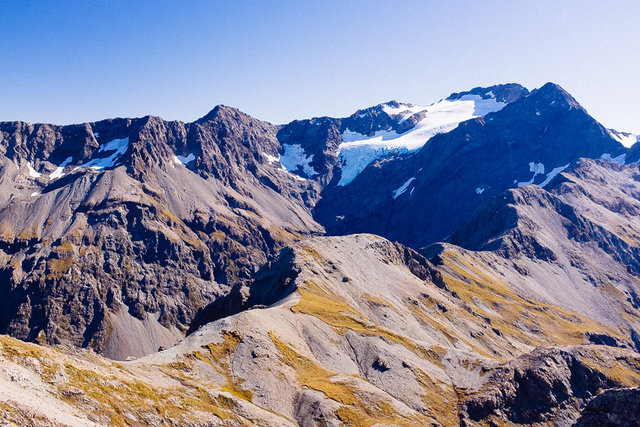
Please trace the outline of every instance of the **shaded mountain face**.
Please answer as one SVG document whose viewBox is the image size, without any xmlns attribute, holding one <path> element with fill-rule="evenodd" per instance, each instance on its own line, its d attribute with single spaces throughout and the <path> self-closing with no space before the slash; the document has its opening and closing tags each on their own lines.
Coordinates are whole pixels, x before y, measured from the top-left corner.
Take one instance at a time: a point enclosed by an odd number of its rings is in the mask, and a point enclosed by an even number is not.
<svg viewBox="0 0 640 427">
<path fill-rule="evenodd" d="M 639 355 L 629 349 L 589 344 L 591 334 L 606 335 L 626 346 L 624 333 L 558 306 L 531 301 L 518 295 L 508 281 L 491 272 L 479 273 L 472 264 L 444 261 L 438 267 L 413 250 L 373 235 L 312 238 L 292 245 L 258 273 L 256 281 L 232 292 L 239 295 L 228 300 L 229 314 L 202 327 L 172 348 L 132 361 L 117 363 L 86 352 L 42 347 L 0 336 L 0 386 L 12 394 L 3 399 L 11 411 L 0 405 L 0 414 L 20 424 L 24 415 L 76 425 L 89 421 L 104 425 L 122 423 L 198 425 L 256 424 L 273 426 L 292 425 L 475 425 L 524 423 L 569 424 L 581 415 L 582 406 L 605 389 L 640 385 Z"/>
<path fill-rule="evenodd" d="M 612 137 L 611 133 L 587 114 L 572 97 L 555 84 L 548 84 L 526 96 L 521 96 L 498 111 L 461 123 L 456 129 L 435 136 L 415 154 L 382 160 L 370 165 L 347 186 L 326 187 L 314 212 L 315 218 L 325 225 L 328 233 L 337 234 L 366 231 L 385 236 L 415 247 L 420 247 L 443 239 L 458 228 L 485 201 L 507 189 L 529 184 L 547 185 L 556 174 L 582 157 L 623 160 L 626 149 Z"/>
</svg>

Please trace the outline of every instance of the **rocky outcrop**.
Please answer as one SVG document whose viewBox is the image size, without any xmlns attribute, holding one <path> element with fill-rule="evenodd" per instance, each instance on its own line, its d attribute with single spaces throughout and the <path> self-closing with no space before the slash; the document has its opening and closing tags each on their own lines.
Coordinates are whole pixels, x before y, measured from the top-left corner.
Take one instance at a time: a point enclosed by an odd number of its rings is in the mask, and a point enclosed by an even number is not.
<svg viewBox="0 0 640 427">
<path fill-rule="evenodd" d="M 458 100 L 462 98 L 466 95 L 478 95 L 485 99 L 494 98 L 499 102 L 503 102 L 508 104 L 516 101 L 529 94 L 529 90 L 518 84 L 510 83 L 511 84 L 498 85 L 487 87 L 477 87 L 467 91 L 451 94 L 446 100 Z"/>
<path fill-rule="evenodd" d="M 175 343 L 183 336 L 199 310 L 244 281 L 287 243 L 322 230 L 313 220 L 303 201 L 314 195 L 313 184 L 300 181 L 270 164 L 263 153 L 278 153 L 277 128 L 222 105 L 195 123 L 167 122 L 155 117 L 113 120 L 65 127 L 16 123 L 0 123 L 0 147 L 4 147 L 0 204 L 0 291 L 3 295 L 0 319 L 0 331 L 27 340 L 88 347 L 116 358 L 141 355 Z"/>
<path fill-rule="evenodd" d="M 575 425 L 578 427 L 596 426 L 609 426 L 630 427 L 640 424 L 640 388 L 616 388 L 603 391 L 590 401 L 583 410 Z"/>
<path fill-rule="evenodd" d="M 294 283 L 301 270 L 300 266 L 296 264 L 294 252 L 289 248 L 285 248 L 278 255 L 276 259 L 265 264 L 254 276 L 250 282 L 238 284 L 227 294 L 208 305 L 200 309 L 190 326 L 189 333 L 193 332 L 203 325 L 241 312 L 256 307 L 265 307 L 280 301 L 296 290 Z"/>
<path fill-rule="evenodd" d="M 447 268 L 449 255 L 444 254 L 443 264 L 436 267 L 416 252 L 373 235 L 353 235 L 341 237 L 319 237 L 301 241 L 282 251 L 278 259 L 261 269 L 255 281 L 241 290 L 232 291 L 227 303 L 219 308 L 225 315 L 198 328 L 177 345 L 138 359 L 116 363 L 84 350 L 38 346 L 0 335 L 0 415 L 15 422 L 27 419 L 48 420 L 63 423 L 209 425 L 213 424 L 314 425 L 318 422 L 330 425 L 477 425 L 538 422 L 546 426 L 572 423 L 591 398 L 607 387 L 635 387 L 640 384 L 639 355 L 631 350 L 588 344 L 588 332 L 621 340 L 620 333 L 560 307 L 534 303 L 509 291 L 509 285 L 480 274 L 454 276 Z"/>
<path fill-rule="evenodd" d="M 583 404 L 602 390 L 620 386 L 620 379 L 607 373 L 605 366 L 610 365 L 614 359 L 630 372 L 636 375 L 637 356 L 623 351 L 618 354 L 613 350 L 594 352 L 593 348 L 581 347 L 567 349 L 546 347 L 537 349 L 493 370 L 481 391 L 465 399 L 461 409 L 463 425 L 470 425 L 481 420 L 499 421 L 517 424 L 530 424 L 555 422 L 569 424 L 577 417 Z M 591 401 L 587 408 L 601 407 Z M 595 398 L 602 402 L 602 397 Z"/>
</svg>

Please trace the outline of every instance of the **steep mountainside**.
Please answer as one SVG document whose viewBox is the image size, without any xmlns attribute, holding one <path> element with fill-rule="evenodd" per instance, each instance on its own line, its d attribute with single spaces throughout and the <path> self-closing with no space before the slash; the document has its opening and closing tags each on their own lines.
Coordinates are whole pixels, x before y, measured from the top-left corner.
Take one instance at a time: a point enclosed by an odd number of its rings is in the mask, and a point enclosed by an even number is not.
<svg viewBox="0 0 640 427">
<path fill-rule="evenodd" d="M 282 127 L 278 133 L 278 139 L 283 145 L 284 152 L 300 151 L 313 169 L 314 178 L 325 186 L 329 183 L 340 187 L 348 185 L 369 165 L 377 160 L 415 152 L 424 146 L 427 141 L 435 135 L 451 131 L 461 122 L 496 111 L 528 94 L 528 90 L 517 84 L 507 84 L 483 88 L 476 88 L 467 92 L 455 93 L 445 99 L 428 106 L 420 106 L 393 101 L 357 111 L 350 117 L 341 119 L 324 117 L 292 122 Z"/>
<path fill-rule="evenodd" d="M 592 118 L 571 96 L 558 86 L 550 83 L 519 98 L 498 111 L 462 123 L 452 131 L 434 136 L 417 154 L 401 156 L 376 162 L 365 169 L 348 186 L 330 186 L 325 188 L 314 214 L 330 234 L 346 234 L 356 232 L 370 232 L 400 241 L 413 247 L 420 247 L 444 239 L 466 221 L 480 205 L 492 197 L 510 188 L 531 184 L 546 186 L 555 175 L 581 157 L 614 159 L 623 163 L 627 149 L 616 140 L 609 131 Z"/>
<path fill-rule="evenodd" d="M 403 104 L 383 105 L 363 110 L 346 119 L 318 119 L 280 127 L 256 120 L 234 109 L 220 106 L 194 123 L 167 122 L 155 117 L 111 120 L 67 126 L 12 122 L 0 124 L 0 291 L 4 297 L 0 317 L 0 331 L 22 339 L 87 346 L 115 358 L 142 355 L 178 341 L 191 324 L 196 313 L 237 284 L 244 282 L 285 244 L 323 231 L 310 214 L 323 189 L 341 170 L 335 143 L 341 144 L 343 132 L 411 131 L 425 116 L 447 116 L 447 130 L 475 114 L 473 108 L 497 108 L 526 90 L 516 85 L 493 89 L 496 93 L 457 95 L 430 112 L 425 109 L 406 118 Z M 451 118 L 442 105 L 455 107 Z M 433 128 L 431 134 L 446 130 Z"/>
<path fill-rule="evenodd" d="M 585 159 L 555 178 L 545 190 L 533 185 L 506 192 L 483 206 L 474 217 L 450 238 L 451 242 L 477 252 L 458 251 L 462 257 L 472 262 L 480 269 L 491 270 L 502 275 L 515 286 L 519 294 L 565 307 L 625 331 L 636 347 L 640 346 L 640 316 L 638 296 L 640 289 L 640 171 L 637 165 L 622 166 L 616 163 Z M 426 253 L 438 248 L 431 248 Z"/>
<path fill-rule="evenodd" d="M 134 424 L 167 422 L 192 425 L 240 425 L 247 422 L 262 425 L 371 425 L 377 423 L 400 425 L 483 425 L 487 422 L 531 423 L 540 422 L 548 425 L 577 419 L 584 404 L 604 389 L 640 385 L 640 356 L 632 350 L 587 344 L 593 333 L 626 343 L 625 338 L 618 330 L 562 308 L 525 299 L 511 291 L 507 282 L 461 269 L 437 267 L 412 250 L 373 235 L 308 239 L 291 247 L 258 273 L 256 281 L 233 292 L 242 295 L 229 299 L 228 311 L 237 313 L 205 325 L 173 348 L 133 361 L 118 363 L 81 351 L 46 348 L 1 337 L 0 358 L 5 368 L 0 374 L 0 417 L 14 421 L 51 419 L 65 423 Z"/>
<path fill-rule="evenodd" d="M 154 117 L 131 120 L 122 119 L 65 127 L 19 123 L 0 123 L 0 176 L 0 295 L 0 331 L 22 339 L 87 346 L 116 358 L 149 353 L 182 337 L 198 309 L 226 292 L 225 288 L 246 279 L 284 244 L 320 230 L 304 204 L 315 192 L 313 184 L 272 166 L 264 153 L 278 153 L 277 128 L 226 107 L 218 107 L 195 123 L 166 122 Z"/>
</svg>

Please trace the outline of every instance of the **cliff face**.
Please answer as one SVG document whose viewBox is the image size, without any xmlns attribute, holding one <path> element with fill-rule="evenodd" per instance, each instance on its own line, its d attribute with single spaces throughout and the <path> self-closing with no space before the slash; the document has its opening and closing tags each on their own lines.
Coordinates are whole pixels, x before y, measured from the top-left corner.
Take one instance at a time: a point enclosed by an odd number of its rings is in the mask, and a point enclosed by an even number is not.
<svg viewBox="0 0 640 427">
<path fill-rule="evenodd" d="M 613 425 L 626 427 L 636 425 L 640 422 L 639 402 L 640 394 L 640 389 L 636 388 L 617 388 L 604 391 L 590 401 L 583 411 L 580 417 L 576 422 L 576 426 L 582 427 L 596 425 Z"/>
<path fill-rule="evenodd" d="M 313 183 L 300 181 L 269 163 L 264 153 L 278 153 L 277 128 L 226 107 L 218 107 L 196 123 L 166 122 L 154 117 L 131 120 L 120 119 L 67 127 L 10 123 L 0 124 L 0 146 L 3 150 L 0 225 L 0 285 L 3 298 L 0 319 L 0 330 L 22 339 L 87 346 L 116 358 L 146 354 L 181 339 L 197 311 L 234 285 L 248 279 L 254 271 L 285 244 L 321 230 L 308 213 L 304 200 L 314 193 Z"/>
</svg>

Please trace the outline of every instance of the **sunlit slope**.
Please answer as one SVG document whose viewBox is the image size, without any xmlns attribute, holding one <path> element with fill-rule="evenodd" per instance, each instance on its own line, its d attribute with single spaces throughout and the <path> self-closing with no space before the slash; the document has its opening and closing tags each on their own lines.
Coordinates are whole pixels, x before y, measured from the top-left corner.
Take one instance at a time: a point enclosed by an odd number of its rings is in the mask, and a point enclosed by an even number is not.
<svg viewBox="0 0 640 427">
<path fill-rule="evenodd" d="M 595 393 L 604 387 L 638 385 L 637 354 L 626 349 L 587 345 L 591 333 L 626 339 L 616 329 L 557 306 L 536 303 L 518 296 L 504 280 L 477 270 L 471 261 L 460 259 L 455 251 L 443 253 L 444 265 L 437 268 L 418 253 L 373 235 L 355 235 L 342 237 L 316 238 L 298 243 L 257 274 L 255 284 L 236 288 L 226 302 L 231 315 L 207 324 L 170 349 L 132 361 L 118 363 L 81 351 L 44 348 L 3 337 L 2 356 L 11 368 L 1 375 L 8 390 L 40 396 L 50 401 L 49 409 L 3 394 L 5 417 L 68 417 L 72 415 L 99 423 L 131 424 L 165 420 L 194 425 L 213 423 L 279 425 L 295 424 L 360 425 L 418 425 L 432 422 L 444 425 L 458 425 L 461 416 L 474 423 L 487 419 L 485 397 L 511 380 L 504 372 L 519 372 L 535 378 L 529 360 L 542 360 L 554 367 L 553 381 L 566 382 L 575 370 L 584 366 L 607 381 L 585 384 L 581 393 Z M 578 403 L 561 408 L 550 404 L 541 420 L 551 421 L 563 414 L 578 414 Z M 567 403 L 576 392 L 568 382 Z M 532 350 L 540 345 L 560 345 Z M 498 403 L 509 409 L 509 401 Z"/>
</svg>

